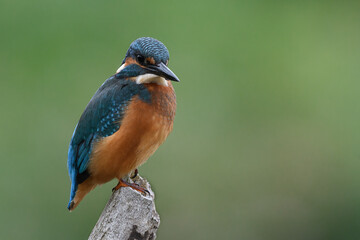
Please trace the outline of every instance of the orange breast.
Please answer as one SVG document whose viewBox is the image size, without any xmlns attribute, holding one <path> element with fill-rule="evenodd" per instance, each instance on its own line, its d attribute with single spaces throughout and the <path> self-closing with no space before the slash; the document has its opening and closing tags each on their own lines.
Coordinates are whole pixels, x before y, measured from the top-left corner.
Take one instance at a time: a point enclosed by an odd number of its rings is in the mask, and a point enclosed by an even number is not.
<svg viewBox="0 0 360 240">
<path fill-rule="evenodd" d="M 151 94 L 151 103 L 147 103 L 142 101 L 136 96 L 130 104 L 122 121 L 120 128 L 117 132 L 101 141 L 95 145 L 89 165 L 89 170 L 92 178 L 95 183 L 99 184 L 107 182 L 114 178 L 121 178 L 145 162 L 157 149 L 165 140 L 172 129 L 176 106 L 175 94 L 171 85 L 167 87 L 154 84 L 146 84 Z"/>
</svg>

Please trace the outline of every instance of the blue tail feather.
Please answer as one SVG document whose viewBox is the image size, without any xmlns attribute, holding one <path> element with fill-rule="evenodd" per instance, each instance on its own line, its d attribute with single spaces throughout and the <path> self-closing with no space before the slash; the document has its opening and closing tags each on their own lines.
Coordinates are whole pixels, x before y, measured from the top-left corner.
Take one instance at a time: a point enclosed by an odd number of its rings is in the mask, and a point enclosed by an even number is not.
<svg viewBox="0 0 360 240">
<path fill-rule="evenodd" d="M 68 166 L 69 174 L 71 182 L 70 200 L 69 201 L 67 209 L 68 208 L 70 211 L 72 207 L 72 202 L 75 196 L 78 186 L 76 177 L 77 175 L 76 169 L 74 166 L 75 163 L 74 158 L 74 149 L 70 143 L 68 154 Z"/>
</svg>

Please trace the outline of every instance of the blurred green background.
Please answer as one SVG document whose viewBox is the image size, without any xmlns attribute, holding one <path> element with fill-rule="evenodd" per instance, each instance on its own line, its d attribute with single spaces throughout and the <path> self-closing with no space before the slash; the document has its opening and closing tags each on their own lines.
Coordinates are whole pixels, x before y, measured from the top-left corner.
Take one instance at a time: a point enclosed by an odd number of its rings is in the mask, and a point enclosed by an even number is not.
<svg viewBox="0 0 360 240">
<path fill-rule="evenodd" d="M 140 170 L 140 174 L 150 181 L 156 194 L 156 205 L 162 219 L 157 239 L 360 239 L 360 95 L 360 1 L 174 1 L 129 1 L 9 0 L 0 0 L 0 105 L 1 109 L 0 126 L 0 200 L 0 239 L 86 239 L 110 196 L 114 181 L 100 187 L 89 194 L 74 212 L 70 213 L 66 210 L 70 186 L 66 165 L 68 144 L 77 121 L 90 98 L 106 78 L 112 75 L 119 66 L 130 43 L 138 37 L 151 36 L 160 40 L 168 47 L 171 56 L 170 67 L 182 81 L 175 84 L 178 108 L 173 132 L 166 142 Z"/>
</svg>

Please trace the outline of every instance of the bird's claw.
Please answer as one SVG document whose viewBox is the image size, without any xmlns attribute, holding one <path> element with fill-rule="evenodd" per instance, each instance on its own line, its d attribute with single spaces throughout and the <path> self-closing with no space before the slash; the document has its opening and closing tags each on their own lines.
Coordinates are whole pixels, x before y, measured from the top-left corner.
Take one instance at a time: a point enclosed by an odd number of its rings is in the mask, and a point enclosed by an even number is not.
<svg viewBox="0 0 360 240">
<path fill-rule="evenodd" d="M 147 194 L 150 195 L 150 192 L 148 190 L 136 183 L 129 183 L 123 180 L 120 180 L 119 182 L 112 190 L 113 193 L 117 190 L 121 188 L 122 187 L 130 187 L 135 190 L 142 193 L 142 194 L 146 196 Z"/>
<path fill-rule="evenodd" d="M 136 178 L 138 175 L 138 169 L 135 169 L 133 175 L 129 177 L 132 179 Z"/>
</svg>

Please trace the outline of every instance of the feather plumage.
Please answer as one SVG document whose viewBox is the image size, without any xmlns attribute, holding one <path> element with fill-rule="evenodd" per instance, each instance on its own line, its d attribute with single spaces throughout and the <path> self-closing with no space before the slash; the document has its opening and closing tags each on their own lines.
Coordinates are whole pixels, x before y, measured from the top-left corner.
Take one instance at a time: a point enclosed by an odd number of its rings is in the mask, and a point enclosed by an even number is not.
<svg viewBox="0 0 360 240">
<path fill-rule="evenodd" d="M 104 83 L 97 91 L 88 104 L 79 121 L 75 129 L 70 143 L 68 155 L 68 165 L 69 173 L 72 183 L 69 205 L 74 198 L 78 184 L 82 183 L 89 175 L 87 169 L 91 155 L 93 144 L 101 139 L 114 134 L 120 127 L 126 109 L 133 96 L 138 95 L 143 101 L 148 102 L 150 101 L 150 95 L 148 91 L 143 85 L 139 85 L 130 80 L 126 80 L 122 78 L 117 78 L 114 75 L 104 82 Z"/>
</svg>

